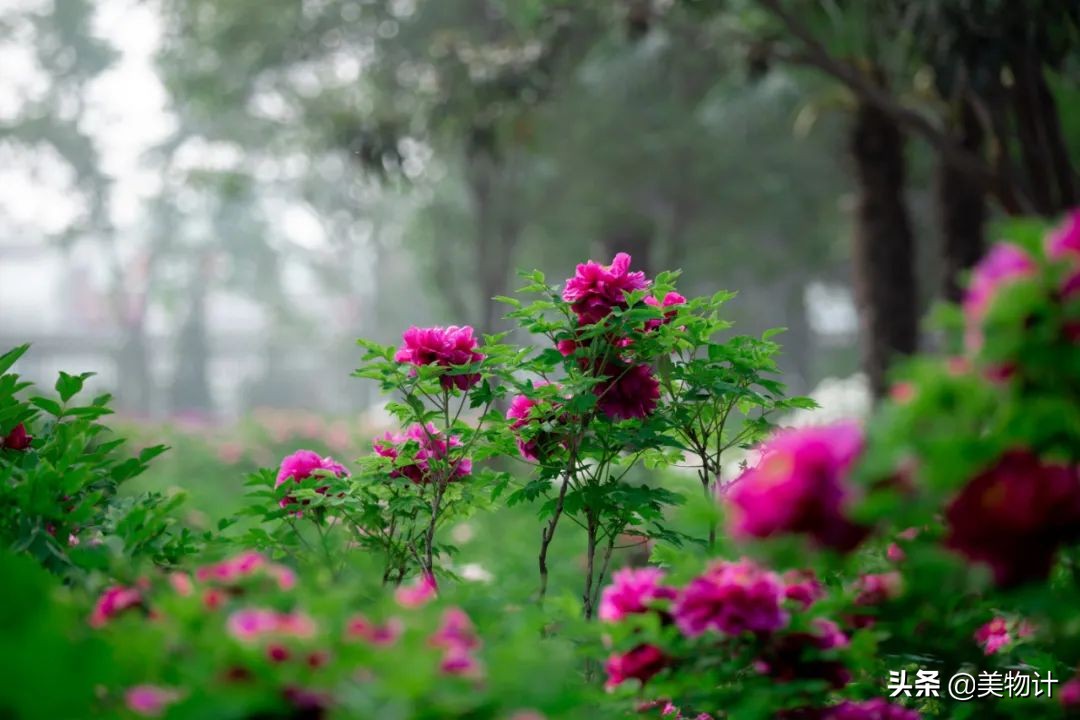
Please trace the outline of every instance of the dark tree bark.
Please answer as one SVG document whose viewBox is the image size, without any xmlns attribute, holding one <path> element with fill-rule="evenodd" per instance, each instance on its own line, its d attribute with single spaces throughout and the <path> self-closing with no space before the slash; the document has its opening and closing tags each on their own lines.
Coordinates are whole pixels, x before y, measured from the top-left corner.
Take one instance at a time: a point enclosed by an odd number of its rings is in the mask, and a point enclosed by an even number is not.
<svg viewBox="0 0 1080 720">
<path fill-rule="evenodd" d="M 940 158 L 937 175 L 937 207 L 942 238 L 943 294 L 948 301 L 957 302 L 962 298 L 961 278 L 964 272 L 975 264 L 982 255 L 985 247 L 984 230 L 987 212 L 986 194 L 983 188 L 968 175 L 957 170 L 955 166 Z M 974 154 L 981 154 L 985 134 L 972 106 L 965 101 L 961 107 L 955 126 L 957 142 Z"/>
<path fill-rule="evenodd" d="M 857 204 L 853 250 L 854 284 L 859 311 L 863 348 L 863 363 L 874 397 L 881 397 L 887 390 L 886 374 L 890 362 L 896 355 L 913 353 L 917 348 L 918 305 L 914 267 L 914 245 L 911 225 L 904 195 L 905 173 L 904 138 L 893 119 L 877 107 L 862 100 L 858 106 L 852 131 L 851 149 L 856 181 Z"/>
</svg>

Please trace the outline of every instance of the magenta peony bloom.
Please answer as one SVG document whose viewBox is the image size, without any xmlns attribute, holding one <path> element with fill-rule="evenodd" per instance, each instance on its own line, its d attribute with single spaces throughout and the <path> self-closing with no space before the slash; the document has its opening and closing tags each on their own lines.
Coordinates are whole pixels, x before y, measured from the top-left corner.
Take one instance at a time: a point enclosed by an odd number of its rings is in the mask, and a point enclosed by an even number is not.
<svg viewBox="0 0 1080 720">
<path fill-rule="evenodd" d="M 506 414 L 506 418 L 511 421 L 509 429 L 517 435 L 517 445 L 520 454 L 523 458 L 534 462 L 539 461 L 541 452 L 551 443 L 551 433 L 540 430 L 535 430 L 525 433 L 528 437 L 523 437 L 520 431 L 532 424 L 539 425 L 545 421 L 550 419 L 557 413 L 558 407 L 543 407 L 539 401 L 520 394 L 513 398 Z M 542 387 L 549 383 L 539 383 L 534 387 Z M 564 416 L 557 419 L 560 423 L 565 420 Z M 539 407 L 540 411 L 535 410 Z"/>
<path fill-rule="evenodd" d="M 433 575 L 424 572 L 412 585 L 398 587 L 395 592 L 395 599 L 399 605 L 408 608 L 416 608 L 424 605 L 437 595 L 437 584 Z"/>
<path fill-rule="evenodd" d="M 876 698 L 865 701 L 846 701 L 828 709 L 823 716 L 823 720 L 920 720 L 920 715 L 917 711 L 905 708 L 899 705 L 893 704 L 882 698 Z"/>
<path fill-rule="evenodd" d="M 604 665 L 608 676 L 605 686 L 609 691 L 626 681 L 630 679 L 637 679 L 643 684 L 665 668 L 669 660 L 660 648 L 651 644 L 641 644 L 623 654 L 612 654 Z"/>
<path fill-rule="evenodd" d="M 661 301 L 652 296 L 645 297 L 644 302 L 648 306 L 660 308 L 668 308 L 686 304 L 687 300 L 684 296 L 676 292 L 668 292 Z M 652 330 L 670 322 L 676 313 L 672 311 L 665 312 L 664 319 L 658 319 L 648 320 L 645 326 L 647 330 Z"/>
<path fill-rule="evenodd" d="M 440 626 L 429 639 L 430 646 L 443 650 L 443 656 L 439 667 L 443 673 L 454 675 L 475 675 L 481 666 L 472 653 L 481 645 L 471 621 L 461 608 L 452 607 L 444 611 Z"/>
<path fill-rule="evenodd" d="M 647 567 L 638 569 L 626 568 L 615 572 L 612 577 L 612 584 L 604 588 L 600 599 L 599 618 L 604 621 L 613 622 L 620 621 L 628 615 L 647 612 L 652 601 L 659 599 L 674 599 L 678 593 L 675 589 L 661 585 L 665 573 L 657 568 Z"/>
<path fill-rule="evenodd" d="M 1063 260 L 1068 259 L 1072 261 L 1073 269 L 1066 277 L 1061 287 L 1062 297 L 1070 297 L 1080 292 L 1080 208 L 1071 212 L 1055 230 L 1050 233 L 1046 240 L 1046 252 L 1048 257 L 1055 260 Z"/>
<path fill-rule="evenodd" d="M 320 457 L 316 452 L 301 449 L 282 459 L 275 483 L 275 490 L 290 479 L 298 484 L 311 477 L 318 471 L 326 471 L 341 477 L 347 476 L 348 472 L 346 468 L 329 457 Z M 280 507 L 284 508 L 297 503 L 295 496 L 287 495 L 279 500 Z M 324 493 L 328 489 L 324 486 L 316 488 L 317 492 Z"/>
<path fill-rule="evenodd" d="M 413 326 L 403 333 L 403 343 L 396 353 L 394 359 L 398 362 L 420 366 L 433 365 L 449 368 L 459 368 L 480 362 L 484 357 L 477 349 L 477 342 L 473 335 L 474 331 L 470 326 L 456 326 L 421 328 Z M 460 390 L 467 390 L 481 380 L 480 373 L 463 373 L 461 374 L 445 374 L 439 379 L 443 388 L 448 389 L 456 387 Z"/>
<path fill-rule="evenodd" d="M 1075 467 L 1045 464 L 1039 458 L 1024 450 L 1013 450 L 1003 455 L 995 465 L 985 470 L 967 484 L 948 506 L 945 513 L 948 527 L 946 544 L 972 561 L 989 564 L 998 585 L 1007 586 L 1047 578 L 1059 545 L 1080 538 L 1080 476 Z"/>
<path fill-rule="evenodd" d="M 969 350 L 976 351 L 982 346 L 982 322 L 994 298 L 1000 289 L 1010 283 L 1033 274 L 1036 270 L 1036 264 L 1025 251 L 1016 245 L 1005 243 L 996 243 L 974 268 L 962 304 L 966 325 L 965 343 Z"/>
<path fill-rule="evenodd" d="M 452 467 L 448 456 L 450 448 L 461 448 L 463 444 L 458 436 L 450 435 L 448 442 L 433 423 L 429 423 L 425 426 L 417 423 L 409 427 L 404 434 L 386 433 L 372 444 L 377 455 L 396 461 L 403 455 L 408 458 L 412 446 L 417 448 L 411 456 L 413 462 L 393 469 L 390 473 L 391 478 L 405 477 L 417 484 L 427 484 L 440 475 L 449 475 L 446 481 L 458 480 L 471 474 L 472 466 L 470 458 L 461 458 L 452 461 Z M 436 460 L 432 468 L 432 460 Z"/>
<path fill-rule="evenodd" d="M 1012 642 L 1007 620 L 1002 617 L 995 617 L 989 622 L 977 629 L 974 636 L 976 643 L 983 648 L 985 655 L 991 655 L 997 653 Z"/>
<path fill-rule="evenodd" d="M 784 593 L 785 598 L 794 602 L 805 609 L 825 595 L 824 588 L 812 570 L 792 570 L 783 574 L 782 579 L 785 584 Z"/>
<path fill-rule="evenodd" d="M 196 579 L 201 582 L 214 582 L 226 585 L 233 585 L 261 574 L 273 578 L 281 590 L 291 590 L 296 584 L 296 575 L 290 568 L 270 561 L 257 551 L 244 551 L 236 556 L 196 569 Z"/>
<path fill-rule="evenodd" d="M 686 636 L 695 637 L 711 630 L 737 636 L 744 632 L 772 632 L 786 626 L 789 617 L 781 606 L 784 596 L 784 584 L 776 573 L 764 569 L 747 559 L 736 562 L 721 561 L 714 564 L 702 575 L 694 579 L 680 592 L 673 610 L 676 624 Z"/>
<path fill-rule="evenodd" d="M 145 684 L 129 688 L 125 694 L 125 703 L 128 709 L 139 715 L 150 717 L 156 717 L 161 715 L 166 707 L 180 699 L 180 693 L 174 690 L 152 685 Z"/>
<path fill-rule="evenodd" d="M 760 658 L 754 662 L 755 669 L 779 682 L 787 683 L 803 680 L 822 680 L 837 690 L 851 681 L 850 673 L 842 663 L 836 660 L 820 657 L 821 652 L 848 646 L 850 640 L 833 621 L 817 617 L 812 623 L 813 632 L 791 632 L 774 635 L 767 643 Z"/>
<path fill-rule="evenodd" d="M 89 619 L 90 627 L 101 627 L 113 618 L 130 608 L 143 606 L 143 599 L 139 589 L 121 586 L 111 586 L 104 591 L 97 601 Z"/>
<path fill-rule="evenodd" d="M 566 282 L 562 298 L 569 303 L 582 324 L 594 324 L 601 321 L 616 307 L 627 308 L 626 293 L 646 289 L 650 283 L 642 272 L 629 272 L 631 257 L 625 253 L 617 253 L 611 265 L 605 266 L 593 261 L 577 265 L 575 275 Z"/>
<path fill-rule="evenodd" d="M 617 363 L 610 363 L 602 372 L 608 379 L 594 386 L 598 406 L 605 415 L 614 420 L 644 419 L 656 410 L 660 394 L 660 386 L 649 365 L 640 365 L 628 366 Z"/>
<path fill-rule="evenodd" d="M 245 608 L 232 613 L 227 620 L 226 628 L 230 635 L 243 642 L 251 642 L 267 635 L 278 635 L 305 638 L 313 637 L 316 632 L 316 625 L 310 617 L 302 613 L 280 613 L 274 610 L 259 608 Z"/>
<path fill-rule="evenodd" d="M 402 621 L 398 618 L 390 618 L 383 626 L 371 622 L 362 615 L 358 614 L 351 617 L 347 622 L 345 632 L 346 640 L 360 640 L 378 646 L 385 646 L 392 645 L 400 636 L 404 629 Z"/>
<path fill-rule="evenodd" d="M 727 498 L 733 535 L 737 537 L 766 537 L 783 533 L 805 533 L 821 545 L 845 552 L 852 550 L 867 535 L 867 529 L 852 522 L 843 514 L 850 492 L 845 481 L 846 475 L 861 451 L 863 442 L 861 430 L 854 423 L 839 423 L 835 425 L 778 431 L 764 446 L 762 458 L 758 465 L 745 471 L 728 489 Z"/>
<path fill-rule="evenodd" d="M 0 436 L 0 449 L 8 449 L 16 451 L 26 451 L 30 446 L 34 436 L 28 435 L 24 423 L 19 423 L 5 436 Z"/>
<path fill-rule="evenodd" d="M 1080 678 L 1075 677 L 1063 684 L 1058 692 L 1059 701 L 1064 708 L 1071 709 L 1080 708 Z"/>
</svg>

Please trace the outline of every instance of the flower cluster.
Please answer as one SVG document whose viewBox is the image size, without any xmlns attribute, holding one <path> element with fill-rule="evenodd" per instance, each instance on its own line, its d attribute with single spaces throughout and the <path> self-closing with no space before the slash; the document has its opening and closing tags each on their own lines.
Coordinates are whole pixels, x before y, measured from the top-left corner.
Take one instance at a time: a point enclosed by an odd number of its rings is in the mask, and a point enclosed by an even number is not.
<svg viewBox="0 0 1080 720">
<path fill-rule="evenodd" d="M 852 494 L 845 477 L 862 450 L 862 431 L 853 423 L 840 423 L 835 425 L 780 431 L 764 445 L 762 458 L 758 465 L 745 471 L 728 489 L 726 497 L 730 513 L 732 533 L 736 536 L 761 538 L 784 533 L 805 533 L 821 545 L 842 551 L 850 551 L 865 537 L 867 530 L 846 517 L 846 506 Z"/>
<path fill-rule="evenodd" d="M 452 607 L 444 611 L 440 626 L 429 639 L 429 645 L 442 651 L 441 670 L 450 675 L 476 676 L 482 668 L 474 654 L 480 645 L 480 641 L 468 616 L 460 608 Z"/>
<path fill-rule="evenodd" d="M 766 633 L 778 630 L 787 624 L 789 617 L 781 606 L 785 596 L 784 584 L 778 575 L 745 559 L 737 562 L 717 562 L 688 584 L 678 595 L 673 609 L 676 625 L 689 637 L 699 636 L 710 630 L 736 636 L 745 632 Z"/>
<path fill-rule="evenodd" d="M 599 619 L 610 622 L 622 621 L 627 615 L 647 612 L 653 601 L 663 599 L 674 599 L 677 590 L 663 585 L 664 572 L 658 568 L 647 567 L 638 569 L 628 568 L 615 572 L 612 577 L 612 584 L 602 590 L 599 612 Z"/>
<path fill-rule="evenodd" d="M 403 333 L 403 342 L 393 358 L 398 362 L 419 366 L 437 366 L 452 369 L 440 377 L 441 386 L 448 390 L 455 387 L 463 391 L 477 384 L 482 377 L 477 373 L 460 372 L 460 368 L 476 364 L 484 359 L 484 355 L 478 352 L 473 328 L 469 326 L 459 326 L 421 328 L 413 326 Z"/>
<path fill-rule="evenodd" d="M 1013 585 L 1026 581 L 1046 578 L 1060 545 L 1080 539 L 1080 475 L 1077 468 L 1047 463 L 1028 451 L 1014 450 L 1004 454 L 996 463 L 972 479 L 950 503 L 945 512 L 948 529 L 945 543 L 971 560 L 989 565 L 998 585 Z"/>
<path fill-rule="evenodd" d="M 577 265 L 575 275 L 566 282 L 563 293 L 563 300 L 570 303 L 581 324 L 594 324 L 600 322 L 616 308 L 626 308 L 628 304 L 626 297 L 627 293 L 647 289 L 651 283 L 641 271 L 629 271 L 631 256 L 625 253 L 618 253 L 610 265 L 602 265 L 594 261 L 590 261 Z"/>
<path fill-rule="evenodd" d="M 285 613 L 263 608 L 244 608 L 233 613 L 228 617 L 226 628 L 230 635 L 243 642 L 252 642 L 267 636 L 277 636 L 303 638 L 310 638 L 315 635 L 316 625 L 310 617 L 302 613 Z"/>
<path fill-rule="evenodd" d="M 99 597 L 90 616 L 89 624 L 93 627 L 101 627 L 114 618 L 129 609 L 144 607 L 144 602 L 142 592 L 136 588 L 120 586 L 110 586 Z"/>
<path fill-rule="evenodd" d="M 506 418 L 510 423 L 509 428 L 515 435 L 519 453 L 524 459 L 536 462 L 546 453 L 553 441 L 552 433 L 546 432 L 540 427 L 546 422 L 560 422 L 566 419 L 559 415 L 558 403 L 549 405 L 523 394 L 514 396 L 506 413 Z M 535 387 L 543 387 L 548 383 L 538 383 Z"/>
<path fill-rule="evenodd" d="M 394 461 L 395 466 L 390 473 L 391 478 L 405 477 L 419 486 L 433 481 L 446 482 L 463 479 L 472 472 L 472 462 L 468 457 L 451 458 L 452 450 L 463 446 L 459 437 L 452 435 L 444 437 L 432 422 L 425 425 L 412 424 L 404 433 L 388 432 L 372 443 L 376 454 Z"/>
</svg>

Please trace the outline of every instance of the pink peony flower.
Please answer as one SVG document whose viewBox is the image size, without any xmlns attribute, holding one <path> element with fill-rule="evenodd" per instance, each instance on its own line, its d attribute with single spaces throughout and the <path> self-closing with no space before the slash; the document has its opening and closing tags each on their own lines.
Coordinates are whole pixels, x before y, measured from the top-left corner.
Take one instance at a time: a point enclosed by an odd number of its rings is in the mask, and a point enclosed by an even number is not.
<svg viewBox="0 0 1080 720">
<path fill-rule="evenodd" d="M 456 648 L 444 652 L 440 664 L 440 671 L 448 675 L 467 676 L 477 676 L 481 670 L 481 665 L 472 653 L 464 649 Z"/>
<path fill-rule="evenodd" d="M 791 600 L 805 609 L 824 596 L 824 588 L 812 570 L 792 570 L 785 573 L 782 577 L 785 584 L 784 593 L 785 598 Z"/>
<path fill-rule="evenodd" d="M 650 602 L 659 599 L 673 599 L 678 592 L 673 588 L 665 587 L 661 583 L 665 573 L 657 568 L 648 567 L 639 569 L 627 568 L 615 572 L 612 577 L 612 583 L 603 589 L 600 602 L 599 617 L 602 621 L 613 622 L 620 621 L 628 615 L 647 612 Z"/>
<path fill-rule="evenodd" d="M 779 431 L 765 444 L 762 458 L 758 465 L 745 471 L 729 488 L 727 495 L 732 531 L 737 538 L 764 537 L 782 533 L 805 533 L 821 545 L 845 552 L 853 549 L 867 535 L 867 529 L 852 522 L 844 514 L 850 491 L 845 481 L 846 475 L 861 451 L 863 442 L 861 430 L 854 423 L 839 423 L 834 425 Z"/>
<path fill-rule="evenodd" d="M 24 451 L 29 448 L 34 436 L 28 435 L 24 423 L 19 423 L 5 436 L 0 436 L 0 448 L 18 451 Z"/>
<path fill-rule="evenodd" d="M 433 424 L 421 425 L 417 423 L 409 427 L 404 434 L 387 433 L 373 442 L 373 450 L 379 455 L 397 462 L 402 457 L 411 458 L 413 462 L 396 467 L 390 473 L 391 478 L 405 477 L 417 484 L 427 484 L 438 476 L 448 476 L 447 481 L 457 480 L 468 476 L 472 470 L 471 458 L 450 459 L 450 449 L 463 447 L 460 437 L 450 435 L 448 441 Z"/>
<path fill-rule="evenodd" d="M 976 351 L 982 346 L 982 322 L 994 298 L 1001 288 L 1015 281 L 1033 274 L 1036 270 L 1036 264 L 1025 251 L 1016 245 L 1005 243 L 996 243 L 974 268 L 962 304 L 966 325 L 965 343 L 969 350 Z"/>
<path fill-rule="evenodd" d="M 876 606 L 895 598 L 901 594 L 903 578 L 900 573 L 894 571 L 878 574 L 864 574 L 857 579 L 854 584 L 856 592 L 854 604 L 860 606 Z"/>
<path fill-rule="evenodd" d="M 617 253 L 611 265 L 606 266 L 593 261 L 578 265 L 574 276 L 567 281 L 563 293 L 563 300 L 569 303 L 582 324 L 593 324 L 601 321 L 616 307 L 627 308 L 626 293 L 646 289 L 650 283 L 642 272 L 629 272 L 631 257 L 625 253 Z"/>
<path fill-rule="evenodd" d="M 834 622 L 823 618 L 815 618 L 812 623 L 812 632 L 790 632 L 773 635 L 767 642 L 760 657 L 754 663 L 754 669 L 779 682 L 786 683 L 809 680 L 822 680 L 837 690 L 850 682 L 850 673 L 840 661 L 820 656 L 822 652 L 848 646 L 849 639 Z"/>
<path fill-rule="evenodd" d="M 623 654 L 612 654 L 604 665 L 608 676 L 605 686 L 609 691 L 631 678 L 638 680 L 643 684 L 665 668 L 669 660 L 660 648 L 651 644 L 641 644 Z"/>
<path fill-rule="evenodd" d="M 1075 677 L 1063 684 L 1058 692 L 1059 701 L 1064 708 L 1071 709 L 1080 708 L 1080 678 Z"/>
<path fill-rule="evenodd" d="M 184 597 L 191 596 L 194 592 L 194 586 L 190 576 L 184 572 L 171 572 L 168 577 L 170 585 L 177 594 Z"/>
<path fill-rule="evenodd" d="M 230 635 L 243 642 L 251 642 L 267 635 L 278 635 L 305 638 L 309 638 L 315 635 L 316 625 L 310 617 L 302 613 L 280 613 L 274 610 L 259 608 L 245 608 L 232 613 L 226 623 L 226 628 Z"/>
<path fill-rule="evenodd" d="M 453 607 L 444 611 L 440 626 L 428 641 L 434 647 L 445 649 L 460 648 L 471 650 L 479 647 L 479 640 L 476 635 L 473 625 L 467 614 L 459 608 Z"/>
<path fill-rule="evenodd" d="M 160 716 L 166 707 L 180 699 L 180 693 L 174 690 L 152 685 L 145 684 L 129 688 L 125 694 L 125 705 L 133 712 L 139 715 L 150 717 Z"/>
<path fill-rule="evenodd" d="M 329 457 L 321 457 L 315 452 L 308 450 L 299 450 L 283 459 L 275 483 L 275 490 L 290 479 L 298 484 L 311 477 L 318 471 L 327 471 L 340 477 L 347 476 L 348 472 L 346 468 Z M 289 494 L 279 500 L 279 505 L 284 508 L 297 503 L 297 499 Z M 315 488 L 317 492 L 325 492 L 326 487 Z"/>
<path fill-rule="evenodd" d="M 424 572 L 412 585 L 399 587 L 395 592 L 395 599 L 400 606 L 408 608 L 416 608 L 424 605 L 437 595 L 437 584 L 433 575 Z"/>
<path fill-rule="evenodd" d="M 745 632 L 772 632 L 786 626 L 789 617 L 781 606 L 784 595 L 784 586 L 778 575 L 760 567 L 746 558 L 737 562 L 717 562 L 702 575 L 692 580 L 678 596 L 673 611 L 676 623 L 682 632 L 689 637 L 698 636 L 709 630 L 735 635 Z"/>
<path fill-rule="evenodd" d="M 598 399 L 597 405 L 605 415 L 614 420 L 644 419 L 656 410 L 660 394 L 660 386 L 649 365 L 638 365 L 628 366 L 617 363 L 609 363 L 602 373 L 608 378 L 593 387 Z"/>
<path fill-rule="evenodd" d="M 983 648 L 985 655 L 991 655 L 997 653 L 1012 642 L 1007 620 L 1002 617 L 995 617 L 989 622 L 977 629 L 974 636 L 976 643 Z"/>
<path fill-rule="evenodd" d="M 360 640 L 378 646 L 388 646 L 394 644 L 404 629 L 402 621 L 397 618 L 392 618 L 382 625 L 374 624 L 362 615 L 356 614 L 347 621 L 345 632 L 346 639 L 353 640 Z"/>
<path fill-rule="evenodd" d="M 291 590 L 296 584 L 296 575 L 290 568 L 267 560 L 265 556 L 258 552 L 249 550 L 216 563 L 203 566 L 196 570 L 196 579 L 201 582 L 214 582 L 226 585 L 234 585 L 259 574 L 264 574 L 274 579 L 281 590 Z"/>
<path fill-rule="evenodd" d="M 539 400 L 520 394 L 513 398 L 505 416 L 510 422 L 510 430 L 517 435 L 517 444 L 521 457 L 534 462 L 539 461 L 541 452 L 551 443 L 551 434 L 542 430 L 531 430 L 522 434 L 521 430 L 531 425 L 539 425 L 553 418 L 557 411 L 557 404 L 553 407 L 544 407 Z M 549 383 L 541 382 L 534 387 L 543 387 Z M 566 420 L 564 417 L 555 419 L 560 422 Z"/>
<path fill-rule="evenodd" d="M 860 701 L 852 701 L 848 700 L 830 708 L 825 712 L 823 720 L 920 720 L 920 715 L 917 711 L 905 708 L 899 705 L 893 704 L 882 698 L 875 698 L 870 700 Z"/>
<path fill-rule="evenodd" d="M 1080 538 L 1080 475 L 1075 467 L 1045 464 L 1036 456 L 1024 450 L 1014 450 L 1004 454 L 997 462 L 970 481 L 951 502 L 945 512 L 948 528 L 946 544 L 972 561 L 989 564 L 998 585 L 1007 586 L 1046 578 L 1059 545 Z"/>
<path fill-rule="evenodd" d="M 394 359 L 398 362 L 420 366 L 433 365 L 450 368 L 459 368 L 480 362 L 485 357 L 477 351 L 477 342 L 473 335 L 474 331 L 471 326 L 459 326 L 420 328 L 413 326 L 403 333 L 403 343 L 396 353 Z M 478 373 L 464 373 L 462 374 L 445 374 L 439 379 L 443 388 L 448 389 L 456 387 L 463 392 L 479 382 L 482 376 Z"/>
<path fill-rule="evenodd" d="M 686 304 L 686 298 L 677 292 L 668 292 L 661 301 L 651 295 L 644 298 L 644 303 L 649 306 L 660 308 L 668 308 Z M 658 319 L 648 320 L 645 326 L 647 330 L 652 330 L 670 322 L 677 312 L 669 311 L 664 314 L 664 319 Z"/>
<path fill-rule="evenodd" d="M 102 627 L 110 620 L 130 608 L 143 606 L 143 599 L 140 591 L 135 588 L 120 586 L 113 586 L 106 589 L 99 598 L 91 614 L 89 622 L 91 627 Z"/>
</svg>

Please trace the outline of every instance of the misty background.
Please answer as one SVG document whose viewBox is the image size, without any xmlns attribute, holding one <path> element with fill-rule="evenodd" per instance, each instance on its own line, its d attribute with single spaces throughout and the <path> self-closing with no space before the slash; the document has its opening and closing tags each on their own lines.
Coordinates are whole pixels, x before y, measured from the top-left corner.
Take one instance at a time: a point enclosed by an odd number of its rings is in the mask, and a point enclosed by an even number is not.
<svg viewBox="0 0 1080 720">
<path fill-rule="evenodd" d="M 877 392 L 889 358 L 935 341 L 914 329 L 917 321 L 979 255 L 989 219 L 1019 209 L 949 169 L 957 154 L 921 135 L 909 117 L 882 112 L 881 98 L 812 63 L 784 62 L 783 44 L 799 34 L 765 2 L 699 3 L 668 0 L 613 0 L 580 4 L 542 0 L 6 0 L 0 4 L 0 348 L 33 342 L 19 372 L 44 383 L 59 370 L 97 372 L 94 388 L 115 393 L 120 411 L 133 418 L 233 421 L 260 408 L 299 408 L 335 416 L 360 414 L 378 400 L 369 384 L 348 377 L 358 362 L 358 336 L 394 344 L 410 324 L 471 324 L 489 333 L 507 329 L 492 298 L 516 289 L 515 269 L 541 268 L 554 283 L 572 275 L 575 263 L 628 251 L 646 272 L 680 268 L 685 296 L 730 289 L 740 293 L 727 307 L 737 333 L 784 327 L 783 377 L 793 392 L 809 392 L 827 378 L 847 378 L 866 368 Z M 943 68 L 962 68 L 953 48 L 926 47 L 867 10 L 817 32 L 842 56 L 870 49 L 890 98 L 913 104 L 970 155 L 991 154 L 993 145 L 964 134 L 966 96 L 944 82 Z M 1066 68 L 1076 68 L 1075 31 L 1066 52 L 1035 59 L 1055 110 L 1080 106 Z M 1064 182 L 1036 211 L 1049 217 L 1074 200 Z M 1077 115 L 1063 112 L 1057 133 L 1075 151 Z M 866 8 L 964 6 L 965 2 L 867 2 Z M 1017 188 L 1036 187 L 1040 168 L 1024 165 Z M 966 20 L 929 14 L 964 38 Z M 971 98 L 996 97 L 972 81 Z M 985 40 L 1006 47 L 1011 34 Z M 1003 152 L 1024 152 L 1023 139 Z"/>
</svg>

